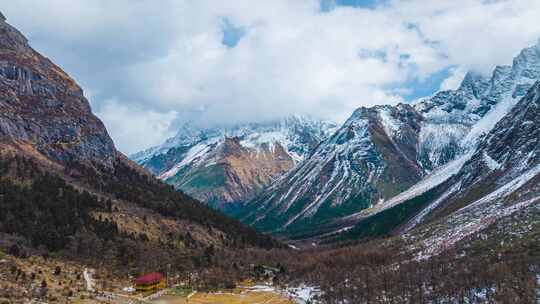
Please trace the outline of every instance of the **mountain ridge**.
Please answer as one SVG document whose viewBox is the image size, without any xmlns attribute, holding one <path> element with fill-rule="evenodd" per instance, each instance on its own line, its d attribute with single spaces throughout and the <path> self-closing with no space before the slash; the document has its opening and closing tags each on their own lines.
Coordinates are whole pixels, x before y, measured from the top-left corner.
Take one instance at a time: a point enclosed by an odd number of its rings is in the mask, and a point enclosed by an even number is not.
<svg viewBox="0 0 540 304">
<path fill-rule="evenodd" d="M 358 143 L 351 144 L 351 149 L 358 149 L 362 140 L 367 148 L 364 152 L 371 151 L 372 170 L 349 166 L 353 175 L 372 177 L 391 166 L 398 166 L 390 172 L 407 172 L 409 180 L 391 176 L 389 185 L 398 191 L 385 195 L 375 189 L 385 184 L 378 179 L 361 182 L 366 185 L 363 190 L 349 186 L 337 191 L 333 187 L 328 192 L 313 196 L 327 185 L 327 181 L 314 182 L 320 186 L 305 187 L 309 183 L 317 180 L 314 176 L 328 176 L 323 167 L 310 166 L 309 162 L 316 163 L 325 162 L 331 164 L 334 153 L 339 145 L 331 141 L 332 137 L 321 144 L 318 149 L 328 149 L 327 158 L 316 159 L 317 152 L 293 170 L 297 172 L 309 172 L 308 167 L 316 168 L 311 178 L 307 173 L 296 179 L 287 175 L 247 204 L 247 211 L 240 218 L 245 222 L 265 231 L 270 231 L 291 234 L 306 232 L 312 227 L 323 227 L 328 224 L 334 231 L 352 227 L 356 212 L 362 218 L 372 210 L 382 209 L 389 205 L 393 206 L 392 199 L 407 191 L 410 186 L 429 178 L 430 174 L 438 177 L 437 185 L 442 183 L 458 170 L 478 144 L 517 103 L 540 76 L 540 41 L 538 45 L 523 49 L 514 60 L 512 66 L 500 66 L 494 69 L 490 79 L 474 73 L 468 73 L 457 90 L 439 92 L 432 97 L 413 104 L 408 115 L 402 105 L 396 107 L 385 106 L 404 116 L 417 117 L 405 123 L 412 130 L 403 145 L 399 145 L 400 136 L 396 137 L 401 126 L 383 115 L 372 121 L 370 125 L 380 125 L 382 132 L 377 132 L 377 128 L 362 128 L 368 131 L 361 135 Z M 306 203 L 314 200 L 309 197 L 324 197 L 330 195 L 341 197 L 349 197 L 355 194 L 359 195 L 350 206 L 340 206 L 339 202 L 320 202 L 319 206 L 326 204 L 330 206 L 320 211 L 321 215 L 317 217 L 305 212 Z M 340 161 L 357 165 L 362 163 L 362 157 L 351 153 Z M 461 157 L 459 165 L 452 167 L 452 174 L 444 174 L 441 170 L 442 166 Z M 359 182 L 353 182 L 349 175 L 342 174 L 336 184 L 349 182 L 357 186 Z M 378 138 L 389 138 L 392 146 L 399 149 L 385 149 L 384 141 L 377 141 Z M 358 114 L 367 110 L 360 107 L 343 126 L 357 119 Z M 291 229 L 289 225 L 301 219 L 305 224 L 299 223 L 297 228 Z M 381 161 L 385 157 L 391 160 L 394 156 L 402 161 Z M 340 131 L 345 139 L 347 134 L 342 127 Z M 382 106 L 374 106 L 371 111 L 377 111 Z M 333 213 L 343 207 L 346 211 Z M 424 187 L 422 191 L 427 191 L 430 187 Z M 277 218 L 277 224 L 271 223 Z M 342 225 L 338 222 L 348 223 Z"/>
<path fill-rule="evenodd" d="M 169 139 L 162 145 L 135 154 L 130 157 L 163 180 L 179 189 L 188 193 L 216 208 L 226 211 L 232 211 L 243 202 L 253 197 L 277 177 L 291 169 L 309 154 L 328 135 L 335 125 L 330 122 L 296 115 L 268 122 L 239 124 L 227 127 L 199 128 L 186 124 L 180 129 L 175 137 Z"/>
</svg>

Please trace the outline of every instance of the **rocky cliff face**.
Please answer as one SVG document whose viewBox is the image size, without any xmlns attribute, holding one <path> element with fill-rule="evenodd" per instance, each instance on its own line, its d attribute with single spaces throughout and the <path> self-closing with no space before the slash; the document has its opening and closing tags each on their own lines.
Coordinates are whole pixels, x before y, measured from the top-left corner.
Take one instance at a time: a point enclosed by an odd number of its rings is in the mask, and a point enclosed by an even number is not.
<svg viewBox="0 0 540 304">
<path fill-rule="evenodd" d="M 133 155 L 130 157 L 163 180 L 181 190 L 213 206 L 226 211 L 234 211 L 238 204 L 252 198 L 275 179 L 289 170 L 308 155 L 322 140 L 326 138 L 335 125 L 329 122 L 297 116 L 265 123 L 242 124 L 229 127 L 197 128 L 187 125 L 180 129 L 175 137 L 166 141 L 163 145 Z"/>
<path fill-rule="evenodd" d="M 536 80 L 540 78 L 540 43 L 535 46 L 522 50 L 514 60 L 512 66 L 497 66 L 489 79 L 471 72 L 467 74 L 458 90 L 439 92 L 433 97 L 420 102 L 414 105 L 424 118 L 420 137 L 419 160 L 424 168 L 431 170 L 474 148 L 480 137 L 488 133 L 493 126 L 521 99 Z"/>
<path fill-rule="evenodd" d="M 536 168 L 540 165 L 540 82 L 537 82 L 509 113 L 503 117 L 487 135 L 481 139 L 470 159 L 452 179 L 460 181 L 461 187 L 465 189 L 482 183 L 490 179 L 490 187 L 494 190 L 500 189 L 507 182 L 512 181 L 527 172 Z"/>
<path fill-rule="evenodd" d="M 98 165 L 112 169 L 117 153 L 113 143 L 101 121 L 91 113 L 89 103 L 84 97 L 81 88 L 66 74 L 49 60 L 32 49 L 23 35 L 17 30 L 4 21 L 0 21 L 0 88 L 0 142 L 22 147 L 34 149 L 52 160 L 64 163 L 71 161 L 83 162 L 89 165 Z"/>
</svg>

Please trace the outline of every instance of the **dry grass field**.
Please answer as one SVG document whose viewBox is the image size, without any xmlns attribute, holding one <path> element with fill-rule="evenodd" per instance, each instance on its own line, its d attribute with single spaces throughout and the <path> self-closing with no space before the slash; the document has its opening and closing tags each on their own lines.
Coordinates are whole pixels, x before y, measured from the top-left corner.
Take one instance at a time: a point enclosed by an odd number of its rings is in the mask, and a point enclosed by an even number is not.
<svg viewBox="0 0 540 304">
<path fill-rule="evenodd" d="M 269 292 L 250 292 L 242 294 L 197 294 L 191 298 L 190 298 L 188 303 L 197 304 L 219 304 L 223 303 L 234 304 L 258 304 L 256 303 L 265 304 L 292 304 L 293 302 L 289 300 L 278 294 L 273 293 Z"/>
<path fill-rule="evenodd" d="M 279 294 L 272 292 L 246 291 L 239 293 L 197 293 L 188 299 L 184 297 L 175 297 L 173 296 L 163 297 L 155 301 L 156 304 L 293 304 L 294 302 Z"/>
</svg>

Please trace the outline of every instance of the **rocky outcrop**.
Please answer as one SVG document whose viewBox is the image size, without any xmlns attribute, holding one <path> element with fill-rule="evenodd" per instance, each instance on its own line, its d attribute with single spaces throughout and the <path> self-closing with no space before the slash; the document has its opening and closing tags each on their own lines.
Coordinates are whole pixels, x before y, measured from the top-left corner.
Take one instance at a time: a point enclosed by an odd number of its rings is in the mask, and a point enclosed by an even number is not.
<svg viewBox="0 0 540 304">
<path fill-rule="evenodd" d="M 83 95 L 82 89 L 66 74 L 49 60 L 32 49 L 23 35 L 17 30 L 5 22 L 0 20 L 0 88 L 0 142 L 16 145 L 25 145 L 33 147 L 40 153 L 53 160 L 64 163 L 75 161 L 112 168 L 117 153 L 113 143 L 101 121 L 92 114 L 89 103 Z"/>
</svg>

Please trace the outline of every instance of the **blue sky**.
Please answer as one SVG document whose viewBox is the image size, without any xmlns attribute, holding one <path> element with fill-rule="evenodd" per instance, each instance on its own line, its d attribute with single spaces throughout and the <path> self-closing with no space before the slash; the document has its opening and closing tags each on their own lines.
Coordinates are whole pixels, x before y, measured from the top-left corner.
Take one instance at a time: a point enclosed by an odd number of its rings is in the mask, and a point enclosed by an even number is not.
<svg viewBox="0 0 540 304">
<path fill-rule="evenodd" d="M 234 48 L 240 40 L 246 33 L 246 29 L 241 26 L 237 26 L 230 21 L 226 16 L 222 20 L 222 26 L 223 34 L 222 43 L 230 48 Z"/>
<path fill-rule="evenodd" d="M 450 75 L 450 67 L 447 67 L 429 75 L 426 79 L 421 79 L 415 78 L 410 81 L 405 83 L 402 87 L 408 88 L 412 91 L 402 95 L 406 101 L 413 101 L 423 97 L 429 96 L 433 94 L 438 91 L 442 84 Z"/>
<path fill-rule="evenodd" d="M 322 11 L 330 11 L 336 7 L 339 6 L 367 8 L 372 8 L 376 6 L 378 4 L 382 3 L 382 1 L 372 0 L 321 0 L 320 3 L 320 7 Z"/>
<path fill-rule="evenodd" d="M 436 1 L 414 0 L 272 0 L 188 1 L 162 0 L 158 6 L 153 0 L 82 0 L 78 1 L 64 0 L 0 0 L 0 7 L 7 19 L 28 37 L 31 45 L 58 64 L 81 84 L 95 112 L 104 122 L 120 150 L 128 154 L 158 144 L 174 134 L 179 125 L 187 122 L 203 126 L 274 119 L 291 114 L 303 114 L 343 122 L 357 107 L 407 102 L 432 94 L 441 88 L 456 88 L 467 70 L 488 74 L 496 65 L 510 64 L 513 57 L 524 47 L 534 44 L 540 36 L 540 0 L 440 0 Z"/>
</svg>

